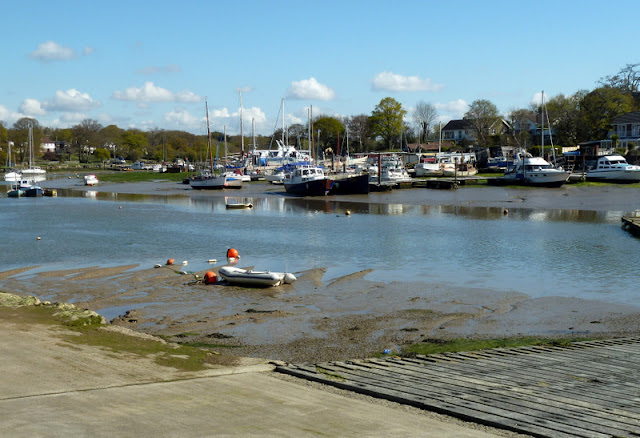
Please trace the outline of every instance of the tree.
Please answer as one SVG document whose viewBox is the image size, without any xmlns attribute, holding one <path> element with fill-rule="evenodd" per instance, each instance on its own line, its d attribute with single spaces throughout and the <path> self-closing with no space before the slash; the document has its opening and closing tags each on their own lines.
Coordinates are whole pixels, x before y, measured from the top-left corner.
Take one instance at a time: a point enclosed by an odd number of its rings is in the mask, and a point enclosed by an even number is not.
<svg viewBox="0 0 640 438">
<path fill-rule="evenodd" d="M 366 152 L 366 144 L 371 131 L 370 117 L 365 114 L 349 117 L 348 117 L 345 123 L 349 131 L 349 137 L 359 144 L 359 148 L 353 148 L 353 150 L 358 150 L 361 152 Z"/>
<path fill-rule="evenodd" d="M 555 143 L 565 146 L 573 146 L 584 140 L 588 140 L 583 124 L 580 113 L 582 100 L 587 93 L 586 91 L 579 91 L 570 96 L 560 94 L 548 100 L 546 104 L 546 108 L 550 124 L 554 132 Z"/>
<path fill-rule="evenodd" d="M 108 149 L 104 148 L 98 148 L 94 151 L 94 155 L 99 161 L 103 162 L 109 160 L 109 159 L 111 155 Z"/>
<path fill-rule="evenodd" d="M 402 124 L 403 119 L 406 113 L 401 104 L 391 97 L 386 97 L 380 101 L 372 113 L 370 120 L 373 134 L 382 138 L 386 149 L 391 149 L 393 144 L 398 140 L 401 132 Z"/>
<path fill-rule="evenodd" d="M 85 119 L 78 124 L 72 127 L 73 137 L 73 148 L 78 154 L 79 161 L 88 161 L 89 152 L 91 147 L 99 147 L 99 133 L 103 126 L 95 120 L 91 119 Z M 82 158 L 82 153 L 86 153 L 86 158 Z"/>
<path fill-rule="evenodd" d="M 602 87 L 596 89 L 585 95 L 581 102 L 581 115 L 589 140 L 595 140 L 605 138 L 609 130 L 611 123 L 614 118 L 626 113 L 634 110 L 635 102 L 631 95 L 617 88 Z"/>
<path fill-rule="evenodd" d="M 39 150 L 40 144 L 40 140 L 42 136 L 42 128 L 39 122 L 36 119 L 25 117 L 16 121 L 8 134 L 9 139 L 15 144 L 12 153 L 15 153 L 16 161 L 23 162 L 29 154 L 27 149 L 29 128 L 32 128 L 34 148 L 34 154 Z"/>
<path fill-rule="evenodd" d="M 614 75 L 604 77 L 599 80 L 599 83 L 604 87 L 619 89 L 627 93 L 636 93 L 640 91 L 640 63 L 628 64 L 617 73 Z"/>
<path fill-rule="evenodd" d="M 338 153 L 337 148 L 338 140 L 345 131 L 344 125 L 337 118 L 321 115 L 313 122 L 314 134 L 320 133 L 318 137 L 318 145 L 322 148 L 331 148 L 334 153 Z"/>
<path fill-rule="evenodd" d="M 434 123 L 437 117 L 437 111 L 434 105 L 430 103 L 422 101 L 419 101 L 416 106 L 412 114 L 413 119 L 415 124 L 419 127 L 421 134 L 421 138 L 426 141 L 427 140 L 431 125 Z M 418 140 L 420 141 L 420 137 Z"/>
<path fill-rule="evenodd" d="M 497 107 L 490 101 L 483 99 L 473 101 L 468 110 L 464 115 L 464 119 L 468 122 L 471 129 L 474 133 L 478 144 L 481 146 L 489 146 L 491 143 L 491 128 L 495 123 L 499 121 L 499 113 Z"/>
<path fill-rule="evenodd" d="M 122 147 L 126 152 L 126 158 L 135 162 L 147 154 L 146 148 L 148 145 L 148 140 L 146 135 L 141 131 L 133 129 L 125 131 L 121 136 Z"/>
<path fill-rule="evenodd" d="M 535 112 L 525 108 L 515 109 L 510 111 L 508 116 L 510 124 L 512 128 L 511 132 L 508 137 L 510 141 L 510 143 L 521 149 L 527 149 L 531 144 L 531 134 L 529 130 L 529 127 L 532 122 L 535 123 L 536 117 Z"/>
</svg>

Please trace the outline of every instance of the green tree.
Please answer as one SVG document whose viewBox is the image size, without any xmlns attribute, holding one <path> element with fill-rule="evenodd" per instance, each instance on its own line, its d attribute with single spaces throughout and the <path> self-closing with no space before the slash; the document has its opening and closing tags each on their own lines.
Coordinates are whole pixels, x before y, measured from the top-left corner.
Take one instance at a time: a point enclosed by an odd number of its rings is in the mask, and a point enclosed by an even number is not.
<svg viewBox="0 0 640 438">
<path fill-rule="evenodd" d="M 88 156 L 91 147 L 95 148 L 102 145 L 99 144 L 99 133 L 103 126 L 94 119 L 84 119 L 78 124 L 72 127 L 73 138 L 72 145 L 72 150 L 78 154 L 79 161 L 84 162 L 88 162 Z"/>
<path fill-rule="evenodd" d="M 371 134 L 371 130 L 370 117 L 364 113 L 360 115 L 353 116 L 346 118 L 345 124 L 349 131 L 350 149 L 354 151 L 364 152 L 368 149 L 366 146 Z M 357 143 L 358 147 L 351 146 Z"/>
<path fill-rule="evenodd" d="M 470 128 L 474 133 L 477 143 L 481 146 L 487 146 L 491 145 L 491 127 L 499 121 L 499 113 L 497 108 L 493 103 L 488 100 L 482 99 L 473 101 L 463 118 L 469 123 Z"/>
<path fill-rule="evenodd" d="M 9 130 L 8 135 L 9 140 L 14 142 L 14 147 L 11 154 L 15 156 L 14 161 L 17 162 L 23 162 L 28 159 L 29 152 L 27 148 L 28 144 L 28 136 L 29 128 L 32 128 L 34 148 L 34 154 L 38 154 L 40 146 L 40 140 L 42 136 L 42 128 L 39 122 L 35 119 L 27 117 L 23 117 L 15 122 L 11 130 Z"/>
<path fill-rule="evenodd" d="M 344 125 L 337 118 L 321 115 L 313 123 L 314 130 L 316 135 L 320 132 L 318 139 L 318 144 L 322 149 L 329 148 L 335 153 L 337 153 L 337 149 L 338 139 L 341 138 L 345 130 Z"/>
<path fill-rule="evenodd" d="M 640 89 L 640 63 L 628 64 L 625 67 L 621 68 L 619 72 L 614 75 L 604 77 L 599 80 L 599 82 L 603 87 L 616 88 L 626 93 L 637 93 Z"/>
<path fill-rule="evenodd" d="M 139 160 L 147 154 L 146 148 L 148 144 L 148 140 L 146 135 L 142 131 L 133 129 L 125 131 L 121 136 L 122 146 L 123 150 L 126 151 L 126 158 L 133 161 Z"/>
<path fill-rule="evenodd" d="M 570 96 L 560 94 L 549 99 L 546 104 L 546 108 L 551 126 L 554 132 L 554 142 L 559 145 L 568 146 L 574 146 L 583 141 L 588 140 L 588 134 L 585 133 L 585 127 L 581 117 L 581 102 L 588 91 L 579 91 Z"/>
<path fill-rule="evenodd" d="M 109 160 L 109 159 L 111 155 L 108 149 L 104 148 L 98 148 L 94 151 L 93 155 L 100 161 L 103 162 Z"/>
<path fill-rule="evenodd" d="M 631 94 L 625 92 L 618 88 L 602 87 L 594 90 L 587 94 L 581 101 L 581 117 L 585 127 L 586 134 L 589 140 L 598 140 L 606 137 L 611 125 L 613 119 L 621 115 L 634 110 L 635 102 Z"/>
<path fill-rule="evenodd" d="M 398 143 L 402 127 L 402 122 L 406 112 L 398 101 L 390 97 L 386 97 L 380 101 L 372 113 L 370 120 L 371 124 L 371 129 L 373 134 L 382 138 L 384 143 L 384 147 L 392 150 L 392 146 Z"/>
</svg>

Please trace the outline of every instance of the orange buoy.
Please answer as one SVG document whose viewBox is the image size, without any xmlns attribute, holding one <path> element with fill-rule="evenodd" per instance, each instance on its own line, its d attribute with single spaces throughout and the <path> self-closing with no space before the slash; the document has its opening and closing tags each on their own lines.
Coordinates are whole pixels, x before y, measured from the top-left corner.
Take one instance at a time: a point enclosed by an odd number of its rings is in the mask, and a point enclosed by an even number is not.
<svg viewBox="0 0 640 438">
<path fill-rule="evenodd" d="M 166 263 L 166 265 L 173 265 L 175 261 L 175 259 L 168 259 Z"/>
<path fill-rule="evenodd" d="M 238 258 L 238 252 L 236 249 L 230 248 L 227 252 L 227 258 Z"/>
<path fill-rule="evenodd" d="M 217 281 L 217 274 L 212 271 L 208 271 L 204 276 L 203 280 L 204 284 L 215 284 Z"/>
</svg>

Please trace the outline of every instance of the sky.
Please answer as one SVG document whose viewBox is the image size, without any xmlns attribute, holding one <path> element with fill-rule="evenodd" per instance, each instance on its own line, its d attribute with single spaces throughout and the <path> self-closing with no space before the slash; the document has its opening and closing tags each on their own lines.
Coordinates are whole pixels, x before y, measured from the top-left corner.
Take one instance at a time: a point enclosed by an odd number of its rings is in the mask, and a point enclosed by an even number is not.
<svg viewBox="0 0 640 438">
<path fill-rule="evenodd" d="M 529 106 L 542 92 L 549 97 L 597 87 L 598 80 L 640 60 L 637 27 L 625 18 L 640 16 L 640 0 L 481 1 L 471 0 L 430 1 L 326 0 L 321 2 L 196 0 L 166 1 L 40 1 L 22 2 L 3 0 L 0 36 L 0 119 L 7 128 L 22 117 L 35 117 L 44 127 L 69 128 L 86 119 L 95 119 L 104 126 L 114 124 L 122 128 L 182 130 L 198 134 L 206 133 L 205 100 L 208 105 L 211 130 L 240 133 L 240 94 L 245 135 L 251 135 L 253 123 L 257 134 L 269 135 L 282 126 L 281 107 L 284 98 L 285 124 L 307 123 L 310 106 L 314 115 L 342 116 L 369 115 L 385 96 L 395 98 L 407 112 L 406 123 L 412 123 L 411 113 L 420 100 L 435 105 L 440 122 L 461 118 L 474 100 L 486 99 L 494 103 L 502 114 Z"/>
</svg>

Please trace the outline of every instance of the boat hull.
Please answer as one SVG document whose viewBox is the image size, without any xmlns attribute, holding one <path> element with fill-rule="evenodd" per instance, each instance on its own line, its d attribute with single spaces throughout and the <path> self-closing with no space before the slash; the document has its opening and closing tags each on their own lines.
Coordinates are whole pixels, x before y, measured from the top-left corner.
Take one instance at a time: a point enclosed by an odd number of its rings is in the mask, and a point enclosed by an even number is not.
<svg viewBox="0 0 640 438">
<path fill-rule="evenodd" d="M 240 179 L 231 178 L 224 176 L 195 176 L 190 179 L 190 186 L 194 189 L 220 190 L 223 189 L 238 189 L 242 188 L 242 180 Z"/>
<path fill-rule="evenodd" d="M 241 285 L 255 287 L 270 287 L 280 285 L 284 278 L 284 273 L 278 273 L 267 271 L 258 271 L 246 270 L 233 267 L 224 266 L 219 269 L 218 274 L 230 284 Z"/>
<path fill-rule="evenodd" d="M 370 178 L 368 172 L 363 174 L 355 175 L 347 175 L 343 177 L 334 178 L 332 187 L 329 194 L 368 194 L 370 191 L 369 183 Z"/>
<path fill-rule="evenodd" d="M 287 193 L 302 196 L 326 196 L 330 191 L 333 186 L 333 180 L 325 178 L 323 179 L 319 179 L 296 183 L 289 183 L 285 182 L 284 186 Z"/>
<path fill-rule="evenodd" d="M 606 171 L 588 171 L 586 174 L 586 179 L 590 181 L 614 182 L 627 183 L 633 183 L 640 182 L 640 170 L 631 170 L 613 169 Z"/>
<path fill-rule="evenodd" d="M 505 184 L 512 184 L 532 186 L 543 187 L 560 187 L 567 181 L 570 175 L 570 172 L 563 172 L 553 172 L 537 175 L 525 176 L 521 174 L 512 175 L 512 176 L 505 175 L 502 179 Z"/>
</svg>

